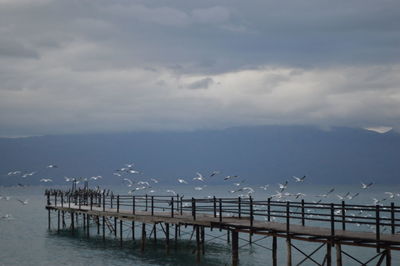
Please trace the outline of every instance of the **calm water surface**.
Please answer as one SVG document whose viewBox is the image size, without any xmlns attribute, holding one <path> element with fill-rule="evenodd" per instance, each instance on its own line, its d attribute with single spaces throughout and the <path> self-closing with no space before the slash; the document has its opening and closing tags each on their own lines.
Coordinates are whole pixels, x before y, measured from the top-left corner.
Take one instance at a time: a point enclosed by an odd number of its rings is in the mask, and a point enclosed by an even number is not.
<svg viewBox="0 0 400 266">
<path fill-rule="evenodd" d="M 170 254 L 166 254 L 162 231 L 158 232 L 159 239 L 156 244 L 152 239 L 147 241 L 144 254 L 140 250 L 140 240 L 132 241 L 129 229 L 124 231 L 125 239 L 122 249 L 119 245 L 119 240 L 110 234 L 105 242 L 97 234 L 96 226 L 92 226 L 90 240 L 80 231 L 73 236 L 67 229 L 59 234 L 53 230 L 47 231 L 47 213 L 45 209 L 44 187 L 0 187 L 0 194 L 3 198 L 0 202 L 0 259 L 0 265 L 85 265 L 91 264 L 98 265 L 125 265 L 129 264 L 144 265 L 186 265 L 195 264 L 195 241 L 189 240 L 192 232 L 191 228 L 182 228 L 182 238 L 176 246 L 172 240 Z M 247 245 L 248 234 L 240 234 L 240 251 L 239 256 L 241 265 L 269 265 L 271 261 L 271 239 L 254 236 L 252 246 Z M 231 250 L 223 231 L 206 229 L 206 254 L 202 259 L 200 265 L 231 265 Z M 195 191 L 189 185 L 173 188 L 179 193 L 188 197 L 201 197 L 209 195 L 224 196 L 232 196 L 228 191 L 233 188 L 229 186 L 218 186 L 208 187 L 203 191 Z M 355 203 L 372 204 L 372 198 L 383 198 L 386 191 L 400 192 L 400 186 L 377 186 L 363 192 L 351 202 Z M 319 200 L 312 195 L 321 194 L 329 190 L 327 186 L 308 186 L 289 188 L 292 193 L 297 191 L 307 194 L 306 200 Z M 362 261 L 368 260 L 376 250 L 368 248 L 361 248 L 344 247 L 345 251 L 354 255 Z M 357 186 L 342 186 L 336 188 L 335 192 L 323 201 L 327 202 L 338 201 L 336 194 L 342 195 L 349 191 L 357 192 L 361 189 Z M 286 246 L 283 239 L 278 239 L 279 251 L 279 264 L 284 265 L 286 256 Z M 296 241 L 292 242 L 307 253 L 317 248 L 319 244 L 315 244 Z M 275 189 L 271 188 L 266 191 L 256 190 L 255 198 L 264 199 L 270 194 L 275 194 Z M 400 265 L 400 252 L 393 252 L 393 265 Z M 293 249 L 293 259 L 297 263 L 304 257 Z M 316 260 L 322 261 L 324 247 L 314 255 Z M 127 190 L 123 187 L 116 187 L 112 189 L 117 193 L 126 194 Z M 345 265 L 355 265 L 348 258 L 343 257 Z M 52 228 L 56 228 L 56 217 L 52 215 Z M 393 201 L 399 204 L 399 197 L 385 201 L 388 203 Z M 27 205 L 22 204 L 16 199 L 29 200 Z M 139 228 L 136 228 L 136 236 L 139 237 Z M 165 194 L 165 188 L 158 188 Z M 152 228 L 148 227 L 148 234 Z"/>
</svg>

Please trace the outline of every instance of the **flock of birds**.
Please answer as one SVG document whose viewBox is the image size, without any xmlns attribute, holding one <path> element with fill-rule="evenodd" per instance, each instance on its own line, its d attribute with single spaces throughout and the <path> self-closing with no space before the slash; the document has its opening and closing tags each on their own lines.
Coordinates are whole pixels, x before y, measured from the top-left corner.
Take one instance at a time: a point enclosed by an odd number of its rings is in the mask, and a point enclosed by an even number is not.
<svg viewBox="0 0 400 266">
<path fill-rule="evenodd" d="M 185 185 L 186 192 L 191 184 L 194 191 L 207 191 L 207 187 L 211 184 L 216 183 L 223 182 L 227 183 L 230 188 L 228 193 L 237 197 L 247 198 L 256 194 L 258 199 L 260 194 L 270 193 L 266 197 L 276 201 L 286 201 L 299 200 L 305 198 L 310 199 L 317 204 L 328 198 L 332 201 L 332 199 L 350 201 L 360 196 L 362 191 L 369 190 L 374 184 L 373 182 L 365 183 L 361 182 L 360 192 L 347 192 L 343 194 L 337 194 L 334 187 L 323 193 L 314 195 L 307 195 L 301 192 L 293 193 L 289 192 L 290 183 L 300 184 L 304 183 L 307 177 L 305 175 L 301 177 L 293 176 L 289 179 L 293 182 L 286 180 L 276 185 L 271 185 L 267 184 L 260 186 L 250 186 L 244 179 L 237 175 L 223 175 L 221 171 L 215 170 L 205 175 L 197 171 L 192 178 L 177 177 L 174 188 L 181 185 Z M 134 163 L 128 163 L 112 172 L 113 177 L 120 179 L 121 184 L 127 187 L 129 194 L 139 193 L 142 194 L 153 194 L 151 193 L 177 195 L 176 191 L 171 188 L 162 188 L 158 185 L 160 181 L 155 178 L 145 177 L 144 173 L 136 168 Z M 40 171 L 26 171 L 14 170 L 5 174 L 10 177 L 20 177 L 24 180 L 44 173 Z M 68 183 L 72 182 L 76 184 L 87 181 L 99 181 L 104 178 L 100 175 L 88 177 L 64 177 L 64 181 Z M 371 204 L 382 204 L 389 199 L 393 199 L 400 197 L 400 193 L 392 192 L 384 192 L 384 197 L 379 199 L 375 198 L 371 198 Z M 39 178 L 40 183 L 49 183 L 53 182 L 53 178 Z M 56 164 L 49 164 L 44 168 L 53 170 L 59 168 Z M 15 200 L 26 206 L 29 202 L 28 198 L 24 200 L 18 198 Z M 0 217 L 5 220 L 12 220 L 13 218 L 10 213 Z M 6 196 L 0 195 L 0 200 L 10 200 L 12 196 Z M 18 183 L 18 187 L 24 187 L 24 184 Z M 207 198 L 212 198 L 212 195 L 208 195 Z M 296 190 L 300 187 L 296 185 Z"/>
</svg>

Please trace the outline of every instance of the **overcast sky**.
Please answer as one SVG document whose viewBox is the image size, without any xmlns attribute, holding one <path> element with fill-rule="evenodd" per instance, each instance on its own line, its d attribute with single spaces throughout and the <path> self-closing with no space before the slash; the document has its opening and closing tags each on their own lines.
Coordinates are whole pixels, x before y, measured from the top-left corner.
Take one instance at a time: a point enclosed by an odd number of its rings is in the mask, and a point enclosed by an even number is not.
<svg viewBox="0 0 400 266">
<path fill-rule="evenodd" d="M 52 134 L 147 130 L 182 130 L 223 128 L 233 126 L 275 124 L 302 124 L 322 126 L 392 127 L 400 131 L 400 1 L 396 0 L 248 0 L 206 0 L 198 1 L 176 0 L 112 0 L 0 0 L 0 136 L 18 136 Z"/>
</svg>

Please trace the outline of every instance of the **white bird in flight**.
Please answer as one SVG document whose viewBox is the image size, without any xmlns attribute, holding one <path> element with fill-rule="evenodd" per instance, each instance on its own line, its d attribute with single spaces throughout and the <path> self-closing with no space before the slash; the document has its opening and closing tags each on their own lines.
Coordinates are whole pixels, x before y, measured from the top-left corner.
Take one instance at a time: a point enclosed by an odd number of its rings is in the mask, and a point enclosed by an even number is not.
<svg viewBox="0 0 400 266">
<path fill-rule="evenodd" d="M 177 179 L 179 183 L 184 184 L 188 184 L 188 182 L 186 180 L 178 178 L 179 179 Z"/>
<path fill-rule="evenodd" d="M 23 200 L 25 201 L 18 199 L 16 200 L 20 202 L 24 205 L 27 205 L 28 203 L 28 199 Z"/>
<path fill-rule="evenodd" d="M 40 182 L 46 182 L 44 183 L 50 182 L 54 181 L 53 180 L 49 178 L 47 179 L 44 178 L 40 179 Z"/>
<path fill-rule="evenodd" d="M 362 187 L 360 188 L 365 189 L 367 189 L 373 185 L 373 182 L 367 183 L 369 184 L 363 184 L 365 183 L 361 182 Z"/>
<path fill-rule="evenodd" d="M 285 181 L 285 183 L 283 184 L 278 183 L 279 187 L 279 188 L 281 191 L 282 192 L 287 188 L 288 182 L 289 181 Z"/>
<path fill-rule="evenodd" d="M 196 174 L 197 176 L 192 179 L 195 180 L 196 180 L 204 182 L 204 177 L 202 175 L 202 173 L 201 175 L 198 171 Z"/>
<path fill-rule="evenodd" d="M 304 182 L 304 181 L 306 177 L 305 174 L 304 176 L 300 178 L 296 176 L 292 176 L 295 180 L 295 182 Z"/>
<path fill-rule="evenodd" d="M 22 175 L 22 178 L 26 178 L 26 177 L 34 175 L 36 172 L 29 172 L 31 173 L 26 173 Z"/>
<path fill-rule="evenodd" d="M 235 175 L 231 176 L 232 175 L 227 175 L 229 176 L 224 177 L 224 180 L 228 180 L 232 178 L 236 178 L 239 176 Z"/>
<path fill-rule="evenodd" d="M 173 193 L 171 194 L 176 195 L 176 192 L 172 190 L 169 189 L 165 191 L 168 193 Z"/>
</svg>

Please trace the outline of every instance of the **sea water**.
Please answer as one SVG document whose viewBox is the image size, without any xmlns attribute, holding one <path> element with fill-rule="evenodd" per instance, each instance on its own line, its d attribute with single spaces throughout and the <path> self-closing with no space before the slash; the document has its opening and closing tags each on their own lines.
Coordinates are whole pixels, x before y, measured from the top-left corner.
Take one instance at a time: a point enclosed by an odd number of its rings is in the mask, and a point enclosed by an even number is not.
<svg viewBox="0 0 400 266">
<path fill-rule="evenodd" d="M 196 246 L 191 227 L 181 227 L 181 237 L 176 244 L 173 239 L 174 229 L 170 229 L 171 236 L 169 253 L 167 254 L 165 246 L 165 240 L 162 230 L 157 233 L 158 241 L 156 242 L 151 238 L 147 239 L 144 253 L 140 248 L 140 227 L 136 228 L 136 241 L 131 240 L 131 231 L 127 225 L 124 229 L 124 245 L 120 247 L 119 237 L 107 231 L 106 242 L 97 233 L 96 225 L 92 225 L 89 239 L 80 227 L 74 235 L 66 228 L 57 234 L 57 216 L 52 212 L 51 230 L 48 230 L 47 213 L 45 209 L 46 199 L 43 194 L 46 187 L 37 187 L 0 187 L 0 257 L 0 265 L 125 265 L 129 264 L 142 265 L 190 265 L 196 263 Z M 400 192 L 399 186 L 374 186 L 366 190 L 361 190 L 359 186 L 336 186 L 335 191 L 325 198 L 315 196 L 326 193 L 331 186 L 298 186 L 287 188 L 290 193 L 300 192 L 306 194 L 305 201 L 340 202 L 336 194 L 343 195 L 349 191 L 353 193 L 360 192 L 359 196 L 347 202 L 357 204 L 373 204 L 372 198 L 381 199 L 388 196 L 385 192 Z M 240 265 L 272 265 L 271 251 L 272 237 L 253 235 L 253 245 L 248 244 L 249 234 L 240 233 L 239 254 Z M 231 265 L 231 248 L 227 240 L 226 231 L 215 229 L 211 231 L 206 229 L 205 255 L 201 257 L 200 265 Z M 214 196 L 221 197 L 231 197 L 232 186 L 214 186 L 206 187 L 201 191 L 194 190 L 192 186 L 159 186 L 154 193 L 168 195 L 165 191 L 171 188 L 186 198 Z M 364 263 L 376 254 L 374 248 L 351 247 L 342 245 L 342 249 Z M 286 265 L 286 244 L 284 238 L 278 238 L 278 265 Z M 312 243 L 293 240 L 292 244 L 308 254 L 320 246 L 320 243 Z M 264 200 L 272 194 L 277 194 L 272 186 L 265 191 L 257 186 L 252 186 L 255 190 L 253 197 L 258 200 Z M 327 248 L 323 247 L 312 257 L 321 264 Z M 392 251 L 392 265 L 400 265 L 400 251 Z M 292 250 L 293 262 L 299 262 L 305 257 L 293 248 Z M 128 189 L 124 186 L 110 188 L 116 193 L 127 194 Z M 400 198 L 396 196 L 383 202 L 386 206 L 393 202 L 398 206 Z M 355 265 L 354 261 L 343 254 L 344 265 Z M 28 200 L 28 204 L 24 205 L 19 200 Z M 306 261 L 303 265 L 312 265 L 311 261 Z M 150 224 L 147 229 L 148 237 L 151 230 Z M 333 262 L 335 257 L 334 249 L 332 249 Z M 358 229 L 368 231 L 368 227 Z M 68 217 L 66 223 L 70 225 Z M 336 225 L 339 230 L 341 225 Z"/>
</svg>

